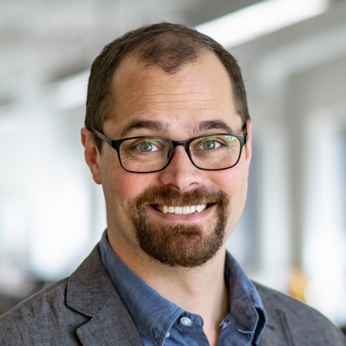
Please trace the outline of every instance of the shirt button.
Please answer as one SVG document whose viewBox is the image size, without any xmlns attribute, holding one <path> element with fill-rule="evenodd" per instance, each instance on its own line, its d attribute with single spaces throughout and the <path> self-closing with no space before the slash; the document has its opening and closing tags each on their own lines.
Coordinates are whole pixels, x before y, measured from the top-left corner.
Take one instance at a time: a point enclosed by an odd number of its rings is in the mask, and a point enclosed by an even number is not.
<svg viewBox="0 0 346 346">
<path fill-rule="evenodd" d="M 168 338 L 170 337 L 170 333 L 168 332 L 167 332 L 165 337 Z"/>
<path fill-rule="evenodd" d="M 192 322 L 190 318 L 186 317 L 182 317 L 180 320 L 180 323 L 183 325 L 189 327 L 187 326 L 191 326 Z"/>
<path fill-rule="evenodd" d="M 225 320 L 220 324 L 219 328 L 222 329 L 226 327 L 230 324 L 230 321 L 226 320 Z"/>
</svg>

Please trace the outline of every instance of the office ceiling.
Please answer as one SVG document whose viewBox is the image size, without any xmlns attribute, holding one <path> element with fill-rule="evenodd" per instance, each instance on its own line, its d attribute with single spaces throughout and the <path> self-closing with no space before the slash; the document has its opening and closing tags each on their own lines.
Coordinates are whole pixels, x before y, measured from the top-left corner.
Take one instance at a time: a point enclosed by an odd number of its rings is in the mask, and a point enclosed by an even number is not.
<svg viewBox="0 0 346 346">
<path fill-rule="evenodd" d="M 190 26 L 195 26 L 261 1 L 254 0 L 96 0 L 1 0 L 0 7 L 0 112 L 2 106 L 22 101 L 26 102 L 31 98 L 37 96 L 45 85 L 89 68 L 92 61 L 104 45 L 123 33 L 146 23 L 165 21 L 177 22 Z M 344 0 L 332 0 L 335 2 Z"/>
<path fill-rule="evenodd" d="M 212 19 L 258 2 L 258 0 L 177 0 L 171 1 L 161 0 L 27 0 L 2 0 L 0 8 L 0 105 L 9 102 L 13 99 L 14 88 L 18 90 L 18 84 L 16 80 L 23 78 L 22 83 L 31 83 L 30 79 L 35 78 L 39 84 L 54 81 L 89 67 L 91 62 L 105 44 L 124 32 L 146 23 L 158 22 L 163 20 L 182 23 L 189 26 L 194 26 Z"/>
</svg>

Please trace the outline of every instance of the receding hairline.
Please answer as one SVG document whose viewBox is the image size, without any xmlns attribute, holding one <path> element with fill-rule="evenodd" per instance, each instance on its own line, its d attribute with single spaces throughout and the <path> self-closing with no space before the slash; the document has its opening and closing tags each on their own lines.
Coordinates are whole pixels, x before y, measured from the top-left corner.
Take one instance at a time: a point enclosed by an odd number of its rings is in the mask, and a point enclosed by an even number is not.
<svg viewBox="0 0 346 346">
<path fill-rule="evenodd" d="M 143 69 L 149 72 L 152 70 L 160 70 L 165 73 L 173 75 L 178 74 L 184 69 L 187 65 L 194 64 L 201 62 L 207 56 L 214 57 L 215 61 L 219 61 L 219 66 L 223 71 L 229 82 L 230 92 L 230 96 L 235 104 L 236 101 L 234 91 L 234 86 L 231 77 L 228 72 L 221 60 L 215 52 L 211 50 L 202 47 L 199 49 L 199 53 L 196 60 L 189 62 L 185 62 L 180 65 L 179 69 L 173 72 L 168 72 L 163 69 L 155 64 L 148 65 L 146 61 L 142 59 L 135 54 L 129 54 L 122 59 L 119 63 L 116 69 L 113 73 L 108 93 L 108 97 L 107 104 L 110 106 L 113 101 L 113 106 L 116 106 L 117 102 L 115 92 L 118 86 L 115 84 L 119 83 L 119 79 L 116 78 L 119 76 L 119 72 L 122 73 L 122 69 L 128 64 L 134 63 L 137 66 L 142 65 Z M 104 121 L 105 122 L 115 116 L 116 111 L 109 111 L 105 114 Z M 238 112 L 236 112 L 241 118 L 243 116 Z"/>
<path fill-rule="evenodd" d="M 167 72 L 159 65 L 154 63 L 150 64 L 147 60 L 139 56 L 135 52 L 128 54 L 122 58 L 117 67 L 113 73 L 111 80 L 111 87 L 115 87 L 114 82 L 115 84 L 116 77 L 119 73 L 124 67 L 124 65 L 133 63 L 137 66 L 142 66 L 144 70 L 148 71 L 153 70 L 161 70 L 166 73 L 172 75 L 179 74 L 187 65 L 199 63 L 199 62 L 203 61 L 206 56 L 211 56 L 215 58 L 219 62 L 220 66 L 228 77 L 228 80 L 232 83 L 231 78 L 226 68 L 219 57 L 214 51 L 202 47 L 199 49 L 198 56 L 192 61 L 185 61 L 181 63 L 177 69 L 171 72 Z"/>
<path fill-rule="evenodd" d="M 95 129 L 102 130 L 104 122 L 115 114 L 114 109 L 114 99 L 110 89 L 112 82 L 120 64 L 126 60 L 130 55 L 137 55 L 138 51 L 141 59 L 145 60 L 145 65 L 162 67 L 167 73 L 175 73 L 198 58 L 201 53 L 209 51 L 217 56 L 227 72 L 231 81 L 232 91 L 231 97 L 233 98 L 236 110 L 244 122 L 250 119 L 247 103 L 246 91 L 240 68 L 235 58 L 225 48 L 208 36 L 183 25 L 164 22 L 144 26 L 128 32 L 106 45 L 93 62 L 89 79 L 87 97 L 85 125 L 89 130 Z M 102 142 L 97 136 L 92 135 L 97 147 L 101 150 Z"/>
</svg>

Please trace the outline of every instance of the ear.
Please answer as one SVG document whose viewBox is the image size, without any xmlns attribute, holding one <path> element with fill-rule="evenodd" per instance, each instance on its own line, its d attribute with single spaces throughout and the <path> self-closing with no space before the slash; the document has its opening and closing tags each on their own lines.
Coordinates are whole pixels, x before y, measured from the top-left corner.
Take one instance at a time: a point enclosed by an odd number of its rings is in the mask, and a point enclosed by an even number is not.
<svg viewBox="0 0 346 346">
<path fill-rule="evenodd" d="M 249 175 L 250 164 L 252 155 L 252 125 L 251 121 L 247 121 L 247 128 L 248 138 L 247 142 L 245 146 L 245 157 L 246 163 L 247 175 Z"/>
<path fill-rule="evenodd" d="M 84 127 L 81 130 L 81 140 L 83 145 L 85 149 L 85 158 L 86 162 L 90 169 L 94 180 L 97 184 L 101 184 L 102 183 L 101 174 L 101 159 L 100 154 L 93 140 L 91 131 Z"/>
</svg>

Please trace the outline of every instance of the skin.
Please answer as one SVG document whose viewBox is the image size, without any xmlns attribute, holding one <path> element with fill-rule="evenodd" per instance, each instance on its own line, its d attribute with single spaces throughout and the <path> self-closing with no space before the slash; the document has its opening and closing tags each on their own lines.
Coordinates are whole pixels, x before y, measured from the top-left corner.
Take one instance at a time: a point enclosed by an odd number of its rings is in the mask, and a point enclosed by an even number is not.
<svg viewBox="0 0 346 346">
<path fill-rule="evenodd" d="M 203 266 L 191 269 L 180 267 L 170 267 L 154 260 L 139 247 L 133 224 L 127 213 L 130 203 L 146 189 L 157 186 L 166 186 L 183 192 L 202 187 L 221 190 L 229 195 L 231 211 L 226 230 L 227 239 L 238 222 L 244 207 L 247 193 L 247 181 L 251 157 L 251 123 L 247 122 L 249 141 L 243 149 L 240 161 L 235 167 L 221 171 L 204 171 L 193 166 L 182 146 L 177 147 L 170 165 L 160 172 L 145 174 L 127 173 L 120 165 L 116 151 L 104 143 L 101 155 L 91 138 L 90 133 L 86 128 L 81 129 L 82 141 L 85 148 L 85 158 L 95 182 L 103 186 L 106 203 L 109 242 L 114 252 L 127 266 L 164 297 L 187 311 L 200 315 L 204 321 L 204 330 L 211 345 L 216 345 L 219 333 L 219 325 L 229 311 L 228 298 L 224 277 L 225 243 L 215 256 Z M 175 74 L 169 74 L 155 66 L 146 68 L 143 64 L 130 57 L 126 58 L 121 64 L 114 77 L 112 88 L 114 99 L 114 115 L 104 123 L 103 131 L 106 136 L 113 139 L 146 135 L 162 137 L 178 141 L 206 134 L 226 132 L 222 129 L 210 129 L 196 132 L 196 126 L 203 121 L 218 120 L 225 122 L 237 134 L 242 134 L 242 120 L 236 112 L 232 94 L 232 88 L 227 72 L 216 56 L 210 52 L 205 52 L 196 62 L 187 64 Z M 189 215 L 162 214 L 150 209 L 153 218 L 168 223 L 190 222 L 209 226 L 203 228 L 204 232 L 211 232 L 216 221 L 216 206 L 201 213 Z M 161 121 L 166 129 L 136 129 L 122 137 L 121 132 L 134 119 Z"/>
</svg>

